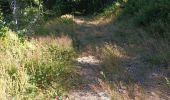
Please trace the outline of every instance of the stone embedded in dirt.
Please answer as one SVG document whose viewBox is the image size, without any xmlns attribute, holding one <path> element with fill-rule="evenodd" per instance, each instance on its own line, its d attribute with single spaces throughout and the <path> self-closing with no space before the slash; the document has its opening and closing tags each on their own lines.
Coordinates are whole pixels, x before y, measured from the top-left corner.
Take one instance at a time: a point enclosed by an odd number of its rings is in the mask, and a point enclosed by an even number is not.
<svg viewBox="0 0 170 100">
<path fill-rule="evenodd" d="M 99 97 L 100 95 L 101 100 L 111 100 L 109 96 L 105 93 L 103 92 L 98 93 Z"/>
<path fill-rule="evenodd" d="M 87 56 L 85 57 L 80 57 L 76 59 L 77 62 L 83 64 L 81 63 L 92 64 L 97 64 L 101 62 L 93 56 Z"/>
</svg>

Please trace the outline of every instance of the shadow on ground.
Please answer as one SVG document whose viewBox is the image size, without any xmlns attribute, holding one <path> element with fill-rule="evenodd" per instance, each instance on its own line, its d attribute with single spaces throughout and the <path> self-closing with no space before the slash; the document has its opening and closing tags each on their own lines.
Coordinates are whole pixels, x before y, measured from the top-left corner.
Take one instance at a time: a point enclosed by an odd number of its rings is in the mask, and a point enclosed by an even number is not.
<svg viewBox="0 0 170 100">
<path fill-rule="evenodd" d="M 136 100 L 136 97 L 150 100 L 155 99 L 162 99 L 166 100 L 170 99 L 169 88 L 166 83 L 165 77 L 168 77 L 168 70 L 166 74 L 168 64 L 164 63 L 154 64 L 150 63 L 146 58 L 147 54 L 149 54 L 156 51 L 153 44 L 156 43 L 153 39 L 146 36 L 144 31 L 140 29 L 132 29 L 129 25 L 128 27 L 126 23 L 124 27 L 118 24 L 115 24 L 113 20 L 115 18 L 108 19 L 90 20 L 87 18 L 73 18 L 73 23 L 64 23 L 60 24 L 53 22 L 47 26 L 53 32 L 54 36 L 59 37 L 63 35 L 66 35 L 72 39 L 74 47 L 77 48 L 80 55 L 77 61 L 77 74 L 81 75 L 81 79 L 79 85 L 74 87 L 79 93 L 74 92 L 70 93 L 74 96 L 78 95 L 77 98 L 81 97 L 81 93 L 86 95 L 82 95 L 83 98 L 90 96 L 89 91 L 92 91 L 93 96 L 95 96 L 91 98 L 99 98 L 97 97 L 107 98 L 108 96 L 100 96 L 101 94 L 105 95 L 105 92 L 112 96 L 115 95 L 109 92 L 113 90 L 118 91 L 118 94 L 124 94 L 125 98 L 127 97 Z M 111 51 L 110 55 L 105 54 L 102 50 L 107 50 L 106 46 L 104 46 L 108 44 L 117 50 L 120 51 L 120 54 L 113 50 L 113 52 Z M 104 80 L 104 81 L 111 86 L 108 86 L 111 90 L 105 89 L 101 84 L 100 80 Z M 109 58 L 104 56 L 112 56 Z M 139 90 L 138 89 L 138 87 L 142 88 Z M 120 66 L 121 68 L 116 69 Z M 122 52 L 122 56 L 120 56 Z"/>
</svg>

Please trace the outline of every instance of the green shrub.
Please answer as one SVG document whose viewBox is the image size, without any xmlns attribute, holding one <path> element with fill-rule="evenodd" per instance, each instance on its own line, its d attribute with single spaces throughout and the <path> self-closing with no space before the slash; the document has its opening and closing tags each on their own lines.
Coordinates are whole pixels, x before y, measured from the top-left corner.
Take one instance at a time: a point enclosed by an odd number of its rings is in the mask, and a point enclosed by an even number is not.
<svg viewBox="0 0 170 100">
<path fill-rule="evenodd" d="M 170 8 L 170 1 L 168 0 L 134 0 L 129 0 L 125 5 L 124 4 L 125 8 L 122 14 L 122 18 L 127 19 L 132 19 L 135 25 L 141 26 L 143 27 L 150 32 L 152 36 L 160 37 L 170 39 L 170 12 L 169 14 Z"/>
<path fill-rule="evenodd" d="M 41 87 L 45 87 L 52 84 L 52 83 L 56 82 L 60 82 L 67 78 L 68 77 L 67 75 L 71 74 L 72 68 L 72 61 L 75 54 L 73 48 L 61 46 L 57 44 L 51 44 L 53 45 L 48 45 L 43 48 L 45 49 L 41 49 L 40 47 L 40 51 L 39 50 L 34 53 L 39 52 L 40 52 L 40 53 L 36 59 L 30 61 L 26 66 L 28 69 L 28 74 L 31 75 L 31 79 L 30 79 L 32 83 L 36 84 L 36 85 Z"/>
<path fill-rule="evenodd" d="M 108 16 L 113 15 L 113 12 L 115 15 L 117 10 L 118 11 L 117 9 L 121 6 L 119 4 L 121 3 L 117 2 L 104 8 L 102 12 L 98 14 L 101 16 L 107 17 Z"/>
<path fill-rule="evenodd" d="M 1 11 L 0 14 L 0 37 L 4 36 L 6 32 L 8 29 L 9 28 L 5 27 L 2 15 Z"/>
</svg>

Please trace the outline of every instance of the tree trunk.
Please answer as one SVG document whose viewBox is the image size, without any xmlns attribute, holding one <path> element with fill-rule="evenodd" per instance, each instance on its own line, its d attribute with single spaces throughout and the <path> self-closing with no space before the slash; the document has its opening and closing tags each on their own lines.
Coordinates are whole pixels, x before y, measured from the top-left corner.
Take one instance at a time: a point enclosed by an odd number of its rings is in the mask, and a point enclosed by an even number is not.
<svg viewBox="0 0 170 100">
<path fill-rule="evenodd" d="M 17 1 L 15 0 L 13 0 L 12 4 L 13 12 L 13 16 L 15 24 L 16 30 L 18 30 L 18 25 L 17 12 Z"/>
</svg>

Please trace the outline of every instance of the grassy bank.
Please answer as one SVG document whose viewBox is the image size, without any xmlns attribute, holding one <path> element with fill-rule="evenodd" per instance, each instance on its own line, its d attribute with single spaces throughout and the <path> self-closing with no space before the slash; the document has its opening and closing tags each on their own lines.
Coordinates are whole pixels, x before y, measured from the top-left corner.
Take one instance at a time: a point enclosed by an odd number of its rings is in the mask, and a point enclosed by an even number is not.
<svg viewBox="0 0 170 100">
<path fill-rule="evenodd" d="M 0 98 L 4 100 L 7 99 L 18 99 L 16 100 L 25 99 L 29 99 L 34 98 L 41 99 L 54 98 L 58 96 L 62 96 L 66 91 L 68 89 L 70 82 L 71 84 L 70 78 L 74 73 L 74 66 L 73 59 L 75 56 L 75 52 L 72 46 L 72 41 L 69 37 L 65 36 L 61 36 L 60 38 L 50 37 L 37 37 L 30 40 L 31 41 L 24 40 L 21 38 L 15 33 L 9 30 L 7 30 L 1 38 L 0 36 L 0 70 L 1 68 L 0 77 L 1 77 L 0 82 L 1 91 L 0 92 L 1 95 Z"/>
</svg>

